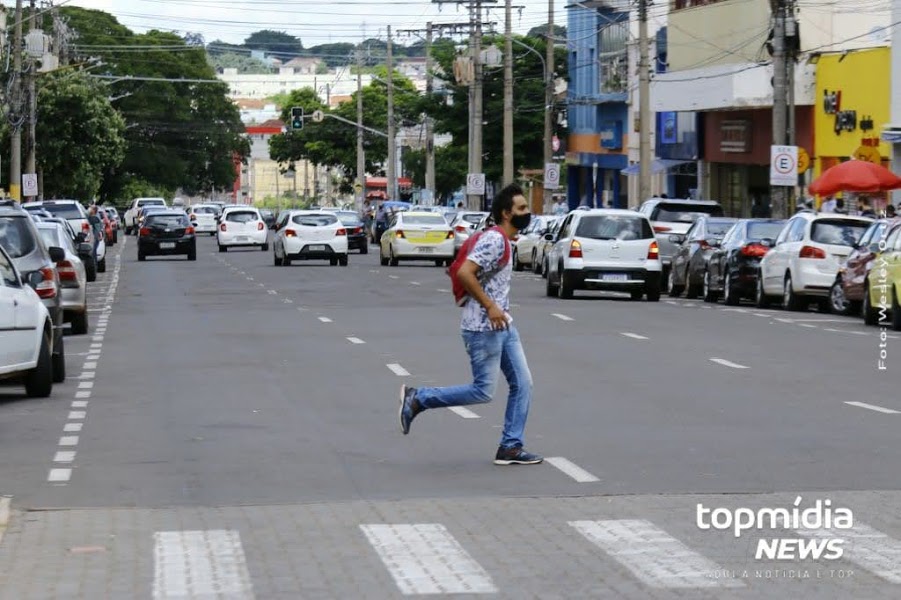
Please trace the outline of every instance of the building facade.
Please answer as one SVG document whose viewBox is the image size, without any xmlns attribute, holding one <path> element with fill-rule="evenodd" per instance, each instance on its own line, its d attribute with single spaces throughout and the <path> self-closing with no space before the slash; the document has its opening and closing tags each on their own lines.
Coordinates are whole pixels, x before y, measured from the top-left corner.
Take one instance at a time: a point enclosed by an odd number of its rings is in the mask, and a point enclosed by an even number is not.
<svg viewBox="0 0 901 600">
<path fill-rule="evenodd" d="M 295 171 L 281 172 L 284 167 L 269 157 L 269 141 L 272 136 L 284 132 L 285 124 L 278 120 L 271 120 L 260 124 L 246 126 L 246 134 L 251 144 L 251 152 L 246 165 L 240 165 L 239 177 L 236 183 L 236 199 L 238 203 L 251 204 L 269 197 L 280 197 L 289 192 L 298 196 L 311 193 L 317 188 L 317 167 L 307 161 L 299 161 L 295 166 Z"/>
</svg>

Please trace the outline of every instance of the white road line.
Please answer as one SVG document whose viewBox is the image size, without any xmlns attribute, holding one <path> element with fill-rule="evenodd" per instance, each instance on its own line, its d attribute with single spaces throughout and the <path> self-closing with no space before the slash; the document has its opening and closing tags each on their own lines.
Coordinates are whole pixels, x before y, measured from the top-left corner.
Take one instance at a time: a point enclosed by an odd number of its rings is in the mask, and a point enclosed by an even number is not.
<svg viewBox="0 0 901 600">
<path fill-rule="evenodd" d="M 725 359 L 717 358 L 710 358 L 710 361 L 728 367 L 736 369 L 747 369 L 751 367 L 749 367 L 732 362 Z"/>
<path fill-rule="evenodd" d="M 89 354 L 86 356 L 86 360 L 91 361 L 95 361 L 99 360 L 100 356 L 99 354 Z"/>
<path fill-rule="evenodd" d="M 91 379 L 95 378 L 95 371 L 83 371 L 79 376 L 80 379 Z"/>
<path fill-rule="evenodd" d="M 399 376 L 408 376 L 411 374 L 399 364 L 395 363 L 385 365 L 393 372 Z"/>
<path fill-rule="evenodd" d="M 50 470 L 48 476 L 48 482 L 58 483 L 63 482 L 68 482 L 70 479 L 72 470 L 68 468 L 55 468 Z"/>
<path fill-rule="evenodd" d="M 479 415 L 468 409 L 464 407 L 458 406 L 451 406 L 453 407 L 448 407 L 448 409 L 464 419 L 477 419 L 481 418 Z"/>
<path fill-rule="evenodd" d="M 249 276 L 245 278 L 249 281 L 254 281 L 254 278 Z"/>
<path fill-rule="evenodd" d="M 322 316 L 319 316 L 318 319 L 319 320 L 324 323 L 329 323 L 333 322 L 330 318 Z"/>
<path fill-rule="evenodd" d="M 790 324 L 792 324 L 794 321 L 790 319 L 780 318 L 775 318 L 774 320 L 778 322 Z"/>
<path fill-rule="evenodd" d="M 817 326 L 810 324 L 800 323 L 799 325 L 800 327 L 809 328 L 817 328 Z"/>
<path fill-rule="evenodd" d="M 845 404 L 858 407 L 867 409 L 886 414 L 901 414 L 901 411 L 886 408 L 866 403 L 854 401 L 846 401 Z"/>
<path fill-rule="evenodd" d="M 749 310 L 742 308 L 724 308 L 723 311 L 726 312 L 749 313 Z"/>
<path fill-rule="evenodd" d="M 846 330 L 842 330 L 831 328 L 824 328 L 824 332 L 825 331 L 840 333 L 845 333 L 855 335 L 869 335 L 865 332 L 853 331 Z"/>
<path fill-rule="evenodd" d="M 57 451 L 54 456 L 53 462 L 60 463 L 69 463 L 73 462 L 76 455 L 76 451 Z"/>
<path fill-rule="evenodd" d="M 421 285 L 421 283 L 416 281 L 412 281 L 411 280 L 410 285 L 419 286 Z"/>
<path fill-rule="evenodd" d="M 98 342 L 102 342 L 104 338 L 104 336 L 100 335 L 96 336 L 94 336 L 92 337 L 93 341 Z"/>
<path fill-rule="evenodd" d="M 627 337 L 632 338 L 638 340 L 645 340 L 649 339 L 648 337 L 633 333 L 626 332 L 622 332 L 621 335 Z"/>
<path fill-rule="evenodd" d="M 579 483 L 587 483 L 601 481 L 597 477 L 567 459 L 563 457 L 546 457 L 545 461 L 572 478 Z"/>
<path fill-rule="evenodd" d="M 89 404 L 88 401 L 84 401 L 76 400 L 78 401 L 73 401 L 71 404 L 71 408 L 87 408 L 88 404 Z"/>
<path fill-rule="evenodd" d="M 677 302 L 673 301 L 666 301 L 666 304 L 677 306 L 680 305 Z"/>
<path fill-rule="evenodd" d="M 96 369 L 97 367 L 97 363 L 95 362 L 85 362 L 83 366 L 83 369 L 90 370 Z"/>
<path fill-rule="evenodd" d="M 91 396 L 91 392 L 87 391 L 79 391 L 75 393 L 75 398 L 90 398 Z"/>
<path fill-rule="evenodd" d="M 239 534 L 237 530 L 201 530 L 197 531 L 162 531 L 154 533 L 154 571 L 153 600 L 169 600 L 191 598 L 218 598 L 234 600 L 252 600 L 254 596 L 251 580 Z"/>
<path fill-rule="evenodd" d="M 94 383 L 92 382 L 80 382 L 78 386 L 80 390 L 81 389 L 89 389 L 93 388 Z"/>
<path fill-rule="evenodd" d="M 81 431 L 83 427 L 83 423 L 66 423 L 64 427 L 63 431 L 67 433 L 76 433 Z"/>
<path fill-rule="evenodd" d="M 650 587 L 665 588 L 743 587 L 742 582 L 727 578 L 712 578 L 711 574 L 721 571 L 720 565 L 693 551 L 684 544 L 647 520 L 570 521 L 569 525 L 573 527 L 587 539 L 624 566 L 639 580 Z"/>
<path fill-rule="evenodd" d="M 275 290 L 267 290 L 267 293 L 271 295 L 276 295 L 278 292 Z"/>
<path fill-rule="evenodd" d="M 79 438 L 78 436 L 64 436 L 59 439 L 58 446 L 75 446 L 78 444 Z"/>
<path fill-rule="evenodd" d="M 437 291 L 443 293 L 450 293 L 451 291 L 451 290 L 443 288 L 437 288 Z"/>
<path fill-rule="evenodd" d="M 403 595 L 429 594 L 489 594 L 499 592 L 489 575 L 441 524 L 424 523 L 420 524 L 361 524 L 360 528 L 388 570 Z"/>
<path fill-rule="evenodd" d="M 834 530 L 824 529 L 794 529 L 796 533 L 806 537 L 822 539 L 843 538 L 843 559 L 848 561 L 873 574 L 891 583 L 901 584 L 901 542 L 855 519 L 853 527 L 849 529 Z"/>
<path fill-rule="evenodd" d="M 347 337 L 346 339 L 352 343 L 355 344 L 364 344 L 367 343 L 363 340 L 359 338 L 355 337 Z"/>
<path fill-rule="evenodd" d="M 86 418 L 86 411 L 70 411 L 68 415 L 68 419 L 73 420 L 78 420 Z"/>
<path fill-rule="evenodd" d="M 90 348 L 95 348 L 99 349 L 102 348 L 103 343 L 94 343 L 90 345 Z"/>
<path fill-rule="evenodd" d="M 393 275 L 389 275 L 389 278 L 394 279 L 399 279 L 399 276 Z"/>
<path fill-rule="evenodd" d="M 573 318 L 570 317 L 566 315 L 557 313 L 552 313 L 552 317 L 553 316 L 563 321 L 573 321 Z"/>
</svg>

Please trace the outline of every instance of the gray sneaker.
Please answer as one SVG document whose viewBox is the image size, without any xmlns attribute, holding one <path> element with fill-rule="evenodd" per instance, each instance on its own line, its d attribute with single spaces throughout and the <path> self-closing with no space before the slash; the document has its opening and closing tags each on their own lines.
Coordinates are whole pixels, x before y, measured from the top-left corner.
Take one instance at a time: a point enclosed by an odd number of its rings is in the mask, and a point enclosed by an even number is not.
<svg viewBox="0 0 901 600">
<path fill-rule="evenodd" d="M 522 464 L 526 465 L 531 464 L 538 464 L 544 461 L 543 456 L 527 452 L 520 446 L 516 446 L 509 448 L 499 447 L 493 464 L 500 465 Z"/>
<path fill-rule="evenodd" d="M 424 410 L 416 399 L 416 388 L 408 387 L 402 384 L 400 392 L 399 418 L 401 429 L 404 435 L 408 435 L 411 424 L 416 415 Z"/>
</svg>

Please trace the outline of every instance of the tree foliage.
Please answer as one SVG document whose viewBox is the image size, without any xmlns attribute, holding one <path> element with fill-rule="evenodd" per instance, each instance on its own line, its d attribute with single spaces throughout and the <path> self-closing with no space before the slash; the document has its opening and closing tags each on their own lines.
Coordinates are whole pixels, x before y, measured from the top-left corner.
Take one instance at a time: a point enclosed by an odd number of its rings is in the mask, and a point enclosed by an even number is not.
<svg viewBox="0 0 901 600">
<path fill-rule="evenodd" d="M 529 30 L 525 37 L 529 37 L 539 39 L 545 39 L 547 32 L 547 24 L 536 26 Z M 553 36 L 559 40 L 562 39 L 566 40 L 567 30 L 566 26 L 558 25 L 553 25 Z"/>
<path fill-rule="evenodd" d="M 217 70 L 228 68 L 236 68 L 239 74 L 265 74 L 273 72 L 273 69 L 263 62 L 246 54 L 242 54 L 231 52 L 224 52 L 222 53 L 208 54 L 208 59 L 213 68 Z"/>
<path fill-rule="evenodd" d="M 244 46 L 251 49 L 258 50 L 262 50 L 278 54 L 283 54 L 294 55 L 298 54 L 303 50 L 303 46 L 299 38 L 284 32 L 271 30 L 259 30 L 251 34 L 245 39 Z"/>
<path fill-rule="evenodd" d="M 105 86 L 82 73 L 71 72 L 41 77 L 38 95 L 37 145 L 36 156 L 44 177 L 44 192 L 47 197 L 68 198 L 91 200 L 98 194 L 105 172 L 118 166 L 124 158 L 126 149 L 124 120 L 107 99 Z"/>
</svg>

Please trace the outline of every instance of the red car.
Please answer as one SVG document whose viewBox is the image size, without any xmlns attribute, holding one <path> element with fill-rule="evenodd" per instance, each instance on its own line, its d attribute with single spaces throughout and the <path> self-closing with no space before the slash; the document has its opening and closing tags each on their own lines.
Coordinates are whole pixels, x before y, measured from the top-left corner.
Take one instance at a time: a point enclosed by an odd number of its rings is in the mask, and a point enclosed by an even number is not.
<svg viewBox="0 0 901 600">
<path fill-rule="evenodd" d="M 843 315 L 856 314 L 860 313 L 865 291 L 864 284 L 871 268 L 875 257 L 879 250 L 880 241 L 886 237 L 888 232 L 901 224 L 901 218 L 888 219 L 884 218 L 873 222 L 860 238 L 852 250 L 845 263 L 840 269 L 830 291 L 830 308 L 833 313 Z"/>
</svg>

